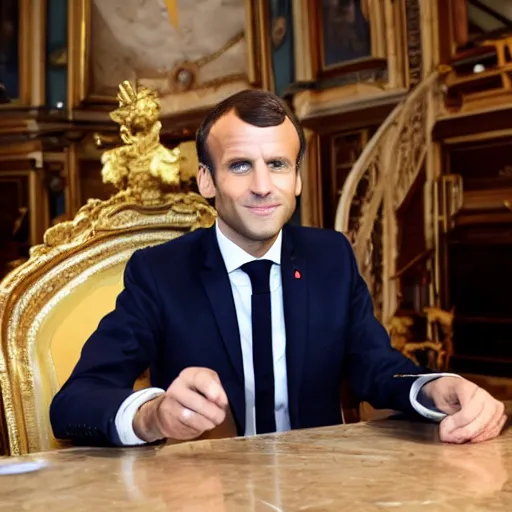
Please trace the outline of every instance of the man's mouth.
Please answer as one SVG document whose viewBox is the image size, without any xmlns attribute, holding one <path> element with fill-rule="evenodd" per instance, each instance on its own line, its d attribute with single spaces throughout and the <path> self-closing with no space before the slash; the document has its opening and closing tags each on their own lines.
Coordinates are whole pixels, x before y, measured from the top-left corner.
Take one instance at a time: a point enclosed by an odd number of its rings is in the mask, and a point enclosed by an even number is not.
<svg viewBox="0 0 512 512">
<path fill-rule="evenodd" d="M 279 204 L 268 204 L 270 205 L 253 206 L 249 206 L 247 207 L 253 214 L 261 216 L 267 216 L 272 214 L 279 206 Z"/>
</svg>

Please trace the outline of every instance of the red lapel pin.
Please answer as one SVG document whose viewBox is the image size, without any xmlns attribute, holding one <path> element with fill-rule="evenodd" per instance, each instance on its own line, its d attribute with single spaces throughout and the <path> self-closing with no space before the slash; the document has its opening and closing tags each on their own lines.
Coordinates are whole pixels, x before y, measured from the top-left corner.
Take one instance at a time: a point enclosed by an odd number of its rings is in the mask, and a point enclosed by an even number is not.
<svg viewBox="0 0 512 512">
<path fill-rule="evenodd" d="M 301 273 L 297 270 L 295 270 L 294 274 L 294 278 L 297 279 L 301 279 Z"/>
</svg>

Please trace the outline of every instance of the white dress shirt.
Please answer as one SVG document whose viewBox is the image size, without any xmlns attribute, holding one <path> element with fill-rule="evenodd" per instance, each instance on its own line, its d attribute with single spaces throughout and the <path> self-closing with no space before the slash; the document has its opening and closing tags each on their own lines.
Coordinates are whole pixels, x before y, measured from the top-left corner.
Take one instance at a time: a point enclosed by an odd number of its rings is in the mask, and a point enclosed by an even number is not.
<svg viewBox="0 0 512 512">
<path fill-rule="evenodd" d="M 239 267 L 256 259 L 228 239 L 216 224 L 216 231 L 219 247 L 228 273 L 233 295 L 240 334 L 245 385 L 246 423 L 245 436 L 256 434 L 255 411 L 255 394 L 252 343 L 251 304 L 252 289 L 249 276 Z M 290 430 L 288 403 L 285 326 L 280 265 L 281 261 L 282 231 L 273 245 L 261 259 L 267 259 L 273 262 L 270 275 L 272 334 L 275 388 L 275 410 L 276 430 L 280 432 Z M 144 444 L 144 441 L 137 437 L 133 429 L 133 419 L 139 407 L 144 403 L 163 393 L 164 390 L 157 388 L 149 388 L 133 393 L 123 402 L 114 420 L 120 441 L 124 445 Z M 430 374 L 417 377 L 411 388 L 410 395 L 411 403 L 418 413 L 432 420 L 441 420 L 446 415 L 436 410 L 432 405 L 426 406 L 419 402 L 418 396 L 423 385 L 440 376 L 453 374 Z"/>
</svg>

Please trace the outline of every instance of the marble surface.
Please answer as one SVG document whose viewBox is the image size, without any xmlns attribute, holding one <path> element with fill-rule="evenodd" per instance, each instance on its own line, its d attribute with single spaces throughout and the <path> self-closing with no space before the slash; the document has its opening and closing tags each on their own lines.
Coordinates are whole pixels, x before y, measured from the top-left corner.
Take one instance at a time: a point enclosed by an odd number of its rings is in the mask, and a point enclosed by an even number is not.
<svg viewBox="0 0 512 512">
<path fill-rule="evenodd" d="M 200 441 L 192 443 L 123 449 L 75 448 L 30 456 L 0 460 L 0 510 L 63 511 L 204 511 L 208 512 L 235 511 L 419 511 L 423 512 L 442 511 L 512 511 L 512 430 L 508 429 L 496 440 L 480 444 L 450 445 L 439 443 L 436 425 L 395 420 L 380 420 L 373 422 L 299 431 L 258 437 Z M 10 471 L 31 471 L 18 474 L 3 474 Z"/>
</svg>

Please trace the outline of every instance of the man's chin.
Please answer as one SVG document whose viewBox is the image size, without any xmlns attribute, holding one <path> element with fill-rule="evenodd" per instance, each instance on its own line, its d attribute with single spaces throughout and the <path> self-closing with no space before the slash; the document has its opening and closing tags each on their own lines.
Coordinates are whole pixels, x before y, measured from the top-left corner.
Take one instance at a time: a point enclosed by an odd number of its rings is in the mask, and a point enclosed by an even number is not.
<svg viewBox="0 0 512 512">
<path fill-rule="evenodd" d="M 271 230 L 251 230 L 247 232 L 249 238 L 256 242 L 267 242 L 272 240 L 276 238 L 280 231 L 280 228 L 276 228 Z"/>
</svg>

